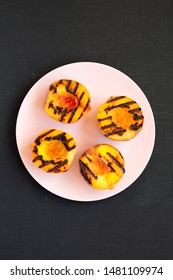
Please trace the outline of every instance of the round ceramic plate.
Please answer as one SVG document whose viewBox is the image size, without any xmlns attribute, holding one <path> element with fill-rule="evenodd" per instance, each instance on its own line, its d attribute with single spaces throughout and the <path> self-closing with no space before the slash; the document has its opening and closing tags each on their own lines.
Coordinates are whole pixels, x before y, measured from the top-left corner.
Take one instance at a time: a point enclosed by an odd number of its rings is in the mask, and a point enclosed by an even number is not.
<svg viewBox="0 0 173 280">
<path fill-rule="evenodd" d="M 58 68 L 50 72 L 37 81 L 27 94 L 22 103 L 18 115 L 16 129 L 16 136 L 19 153 L 24 164 L 28 171 L 37 182 L 43 187 L 49 191 L 61 197 L 77 201 L 94 201 L 104 199 L 115 195 L 129 187 L 140 175 L 146 166 L 149 160 L 153 150 L 155 138 L 155 124 L 153 114 L 149 102 L 139 87 L 127 76 L 121 72 L 109 66 L 97 63 L 87 62 L 79 62 L 66 65 Z M 142 130 L 134 139 L 125 142 L 115 141 L 106 138 L 99 130 L 96 118 L 99 106 L 111 96 L 122 95 L 127 96 L 135 100 L 142 109 L 144 117 L 144 124 Z M 114 146 L 120 150 L 125 160 L 125 174 L 115 187 L 114 189 L 101 191 L 94 189 L 88 185 L 80 174 L 78 161 L 81 154 L 93 145 L 107 143 Z M 84 117 L 74 124 L 64 124 L 50 118 L 44 111 L 44 105 L 47 95 L 47 91 L 50 84 L 54 81 L 61 79 L 73 79 L 83 84 L 89 90 L 91 97 L 91 104 L 92 110 Z M 52 128 L 59 129 L 71 134 L 76 139 L 77 145 L 77 151 L 71 167 L 69 171 L 61 174 L 48 174 L 39 169 L 32 162 L 30 145 L 41 131 Z"/>
</svg>

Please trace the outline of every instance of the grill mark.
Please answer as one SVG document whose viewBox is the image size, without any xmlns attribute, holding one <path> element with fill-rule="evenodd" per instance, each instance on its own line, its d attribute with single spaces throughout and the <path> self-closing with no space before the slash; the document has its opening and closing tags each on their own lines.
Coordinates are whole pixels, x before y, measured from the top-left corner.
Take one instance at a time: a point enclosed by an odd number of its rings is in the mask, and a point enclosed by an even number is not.
<svg viewBox="0 0 173 280">
<path fill-rule="evenodd" d="M 90 98 L 89 98 L 83 110 L 84 113 L 85 111 L 88 107 L 90 103 Z"/>
<path fill-rule="evenodd" d="M 54 110 L 53 101 L 50 101 L 48 107 L 49 108 L 53 108 Z"/>
<path fill-rule="evenodd" d="M 91 184 L 91 180 L 88 178 L 87 174 L 83 172 L 83 169 L 80 164 L 80 172 L 87 183 Z M 80 162 L 79 161 L 79 163 L 80 163 Z"/>
<path fill-rule="evenodd" d="M 39 155 L 37 156 L 33 159 L 33 163 L 37 161 L 38 160 L 43 161 L 42 156 L 43 155 Z"/>
<path fill-rule="evenodd" d="M 141 108 L 134 108 L 136 109 L 132 109 L 127 112 L 134 114 L 132 113 L 134 113 L 142 111 L 141 110 Z"/>
<path fill-rule="evenodd" d="M 88 160 L 88 161 L 92 162 L 92 161 L 86 154 L 85 156 Z"/>
<path fill-rule="evenodd" d="M 69 79 L 66 85 L 66 91 L 69 92 L 69 87 L 71 83 L 71 79 L 70 81 Z"/>
<path fill-rule="evenodd" d="M 126 129 L 120 128 L 118 129 L 117 127 L 117 130 L 114 130 L 108 133 L 104 134 L 107 138 L 108 137 L 112 135 L 117 134 L 120 136 L 122 136 L 126 131 Z"/>
<path fill-rule="evenodd" d="M 137 131 L 138 129 L 142 127 L 142 124 L 140 124 L 136 122 L 135 124 L 131 124 L 130 129 L 133 130 Z"/>
<path fill-rule="evenodd" d="M 102 119 L 98 119 L 99 122 L 106 120 L 112 120 L 112 116 L 107 116 L 109 117 L 106 117 Z"/>
<path fill-rule="evenodd" d="M 120 168 L 123 173 L 125 173 L 125 170 L 121 163 L 113 156 L 112 157 L 112 153 L 111 155 L 108 151 L 107 154 L 111 159 L 112 159 L 115 164 L 116 162 L 116 165 Z"/>
<path fill-rule="evenodd" d="M 110 168 L 111 172 L 115 172 L 115 170 L 111 165 L 111 163 L 109 163 L 106 165 Z"/>
<path fill-rule="evenodd" d="M 59 140 L 63 142 L 66 141 L 66 137 L 65 134 L 67 133 L 63 132 L 59 134 L 54 136 L 46 137 L 45 140 L 48 141 L 55 140 Z"/>
<path fill-rule="evenodd" d="M 74 149 L 75 147 L 76 149 L 76 145 L 74 145 L 70 147 L 69 148 L 68 144 L 72 139 L 73 141 L 73 138 L 67 139 L 66 138 L 65 134 L 67 133 L 61 133 L 61 134 L 51 137 L 46 137 L 45 140 L 48 141 L 56 140 L 61 141 L 64 145 L 67 151 L 70 151 Z"/>
<path fill-rule="evenodd" d="M 58 114 L 61 114 L 63 110 L 63 108 L 58 106 L 54 108 L 54 114 L 58 112 Z"/>
<path fill-rule="evenodd" d="M 69 124 L 72 120 L 75 114 L 78 107 L 78 106 L 74 109 L 73 109 L 71 114 L 68 120 L 68 122 Z"/>
<path fill-rule="evenodd" d="M 63 108 L 58 106 L 54 107 L 53 102 L 54 101 L 50 101 L 49 106 L 48 104 L 48 108 L 52 108 L 54 110 L 54 114 L 59 113 L 57 114 L 61 114 L 63 110 Z"/>
<path fill-rule="evenodd" d="M 47 171 L 48 173 L 53 172 L 55 172 L 60 171 L 58 169 L 63 166 L 67 164 L 68 162 L 68 160 L 66 159 L 63 161 L 59 161 L 56 165 L 56 166 L 52 168 Z"/>
<path fill-rule="evenodd" d="M 40 145 L 40 140 L 55 130 L 56 129 L 52 129 L 47 132 L 41 135 L 35 139 L 35 143 L 38 145 Z"/>
<path fill-rule="evenodd" d="M 111 124 L 99 127 L 102 129 L 100 130 L 108 129 L 113 127 L 116 128 L 118 126 L 116 124 L 112 122 Z"/>
<path fill-rule="evenodd" d="M 79 161 L 80 165 L 80 169 L 83 175 L 84 170 L 85 171 L 87 171 L 93 178 L 97 180 L 97 176 L 91 171 L 89 167 L 80 160 Z"/>
<path fill-rule="evenodd" d="M 119 100 L 127 97 L 125 96 L 118 96 L 116 97 L 115 97 L 107 101 L 106 103 L 108 103 Z"/>
<path fill-rule="evenodd" d="M 43 155 L 38 155 L 34 160 L 33 158 L 33 162 L 37 162 L 35 161 L 40 160 L 41 161 L 41 165 L 37 166 L 40 168 L 42 168 L 50 164 L 55 164 L 53 165 L 57 164 L 56 165 L 60 163 L 61 162 L 63 161 L 56 162 L 53 160 L 44 160 L 42 156 Z M 67 162 L 68 164 L 68 161 Z"/>
<path fill-rule="evenodd" d="M 126 108 L 130 108 L 130 105 L 137 103 L 135 101 L 131 101 L 129 102 L 123 103 L 109 107 L 109 106 L 103 110 L 106 111 L 110 111 L 111 110 L 119 107 L 124 108 L 125 107 Z"/>
<path fill-rule="evenodd" d="M 80 102 L 82 99 L 85 93 L 86 92 L 82 92 L 81 96 L 79 97 L 79 101 L 78 106 L 74 109 L 73 109 L 71 114 L 68 120 L 68 122 L 69 124 L 72 120 L 80 104 Z"/>
<path fill-rule="evenodd" d="M 37 154 L 38 153 L 38 149 L 36 145 L 33 149 L 33 152 Z"/>
<path fill-rule="evenodd" d="M 143 115 L 134 114 L 134 115 L 133 119 L 136 120 L 142 120 L 144 118 Z"/>
<path fill-rule="evenodd" d="M 54 94 L 56 91 L 56 87 L 52 84 L 51 86 L 50 84 L 49 90 L 53 92 Z"/>
<path fill-rule="evenodd" d="M 67 85 L 66 83 L 66 88 L 67 92 L 72 93 L 70 94 L 76 95 L 77 87 L 78 89 L 79 84 L 77 81 L 76 84 L 73 90 L 70 90 L 69 88 L 71 84 L 72 81 L 70 80 L 69 79 Z"/>
<path fill-rule="evenodd" d="M 84 112 L 85 112 L 88 107 L 90 103 L 90 98 L 89 98 L 85 106 L 78 119 L 78 120 L 82 117 Z"/>
<path fill-rule="evenodd" d="M 52 163 L 53 164 L 55 163 L 52 161 L 47 161 L 41 160 L 42 164 L 38 167 L 41 168 L 42 168 Z"/>
<path fill-rule="evenodd" d="M 40 156 L 38 156 L 32 161 L 35 162 L 38 160 L 42 161 L 41 162 L 41 163 L 42 164 L 37 167 L 42 168 L 46 166 L 47 165 L 52 164 L 50 163 L 54 164 L 54 161 L 50 160 L 51 161 L 47 161 L 43 160 L 42 155 Z"/>
<path fill-rule="evenodd" d="M 70 151 L 76 148 L 76 145 L 74 145 L 71 147 L 70 148 L 67 144 L 66 146 L 66 143 L 64 143 L 65 147 L 66 147 L 67 151 Z"/>
<path fill-rule="evenodd" d="M 66 143 L 68 143 L 72 141 L 73 139 L 74 138 L 70 138 L 66 140 Z"/>
<path fill-rule="evenodd" d="M 78 87 L 79 85 L 78 81 L 77 83 L 76 81 L 76 86 L 74 88 L 73 92 L 70 92 L 74 95 L 75 95 Z"/>
<path fill-rule="evenodd" d="M 67 108 L 64 108 L 61 113 L 61 117 L 60 121 L 62 121 L 65 116 L 67 112 Z"/>
</svg>

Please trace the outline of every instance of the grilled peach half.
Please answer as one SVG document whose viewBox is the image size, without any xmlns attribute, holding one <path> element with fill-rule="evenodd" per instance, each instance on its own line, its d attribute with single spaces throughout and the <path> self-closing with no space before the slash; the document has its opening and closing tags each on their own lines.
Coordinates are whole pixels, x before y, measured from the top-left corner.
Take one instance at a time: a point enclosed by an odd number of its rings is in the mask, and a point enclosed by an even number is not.
<svg viewBox="0 0 173 280">
<path fill-rule="evenodd" d="M 46 130 L 39 134 L 31 145 L 32 153 L 32 160 L 35 165 L 42 170 L 48 173 L 59 173 L 63 172 L 68 171 L 71 164 L 73 160 L 76 150 L 76 143 L 73 137 L 69 134 L 60 130 L 52 129 L 48 130 Z"/>
<path fill-rule="evenodd" d="M 125 172 L 125 163 L 124 159 L 119 150 L 112 146 L 108 144 L 101 144 L 94 146 L 86 151 L 80 156 L 79 160 L 80 172 L 83 177 L 86 181 L 88 183 L 95 189 L 100 190 L 113 189 L 119 180 L 121 179 Z"/>
<path fill-rule="evenodd" d="M 112 96 L 105 102 L 100 106 L 99 110 L 97 115 L 98 125 L 103 135 L 113 140 L 122 141 L 130 140 L 136 136 L 141 130 L 143 126 L 144 118 L 142 111 L 140 107 L 137 102 L 128 97 L 124 96 Z"/>
<path fill-rule="evenodd" d="M 84 116 L 86 115 L 89 110 L 91 110 L 90 99 L 90 95 L 88 91 L 85 86 L 78 82 L 73 80 L 62 79 L 54 82 L 49 86 L 47 97 L 45 105 L 45 112 L 52 118 L 58 121 L 65 123 L 74 123 L 76 122 Z"/>
</svg>

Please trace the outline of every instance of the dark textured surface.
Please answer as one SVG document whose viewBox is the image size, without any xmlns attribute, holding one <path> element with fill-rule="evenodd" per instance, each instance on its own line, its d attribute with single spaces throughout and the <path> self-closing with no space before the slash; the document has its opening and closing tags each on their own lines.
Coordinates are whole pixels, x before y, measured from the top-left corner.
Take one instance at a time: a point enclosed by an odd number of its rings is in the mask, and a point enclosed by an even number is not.
<svg viewBox="0 0 173 280">
<path fill-rule="evenodd" d="M 0 95 L 1 116 L 0 120 L 1 168 L 0 203 L 0 259 L 173 259 L 173 167 L 172 163 L 173 151 L 172 145 L 173 131 L 172 113 L 173 101 L 173 84 L 172 80 L 173 68 L 173 42 L 172 38 L 173 24 L 173 2 L 168 0 L 160 0 L 144 1 L 140 0 L 110 1 L 97 0 L 51 1 L 40 1 L 0 0 Z M 31 86 L 43 75 L 55 68 L 65 64 L 79 61 L 92 61 L 107 64 L 120 70 L 132 78 L 140 87 L 146 95 L 152 107 L 156 123 L 156 139 L 155 148 L 151 159 L 147 167 L 138 180 L 129 188 L 120 194 L 105 200 L 89 203 L 74 202 L 60 198 L 48 192 L 37 184 L 24 168 L 17 151 L 15 139 L 15 123 L 20 104 Z"/>
</svg>

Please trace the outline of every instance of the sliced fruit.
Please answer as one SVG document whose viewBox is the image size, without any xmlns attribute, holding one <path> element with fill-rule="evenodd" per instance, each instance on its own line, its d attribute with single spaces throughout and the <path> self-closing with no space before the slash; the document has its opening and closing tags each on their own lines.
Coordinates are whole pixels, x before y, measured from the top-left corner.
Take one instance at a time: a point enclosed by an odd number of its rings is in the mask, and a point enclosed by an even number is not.
<svg viewBox="0 0 173 280">
<path fill-rule="evenodd" d="M 64 172 L 68 170 L 73 160 L 76 150 L 76 143 L 73 137 L 69 134 L 60 130 L 52 129 L 48 130 L 46 130 L 39 134 L 35 140 L 31 145 L 32 153 L 32 160 L 35 165 L 42 170 L 49 173 L 59 173 Z"/>
<path fill-rule="evenodd" d="M 73 80 L 62 79 L 54 82 L 49 86 L 48 93 L 45 105 L 45 112 L 52 118 L 58 121 L 65 123 L 72 123 L 76 122 L 84 116 L 86 115 L 89 110 L 91 110 L 90 99 L 90 95 L 88 91 L 82 84 L 78 82 Z"/>
<path fill-rule="evenodd" d="M 108 144 L 101 144 L 94 146 L 86 151 L 80 156 L 79 160 L 80 172 L 87 183 L 88 183 L 94 188 L 98 190 L 101 190 L 110 189 L 114 188 L 117 183 L 125 173 L 125 164 L 124 159 L 119 150 L 112 146 Z"/>
<path fill-rule="evenodd" d="M 137 102 L 128 97 L 124 96 L 112 96 L 104 103 L 100 106 L 97 117 L 99 127 L 103 135 L 113 140 L 124 141 L 129 140 L 133 138 L 141 131 L 143 125 L 144 119 L 144 115 L 143 117 L 142 111 Z"/>
</svg>

